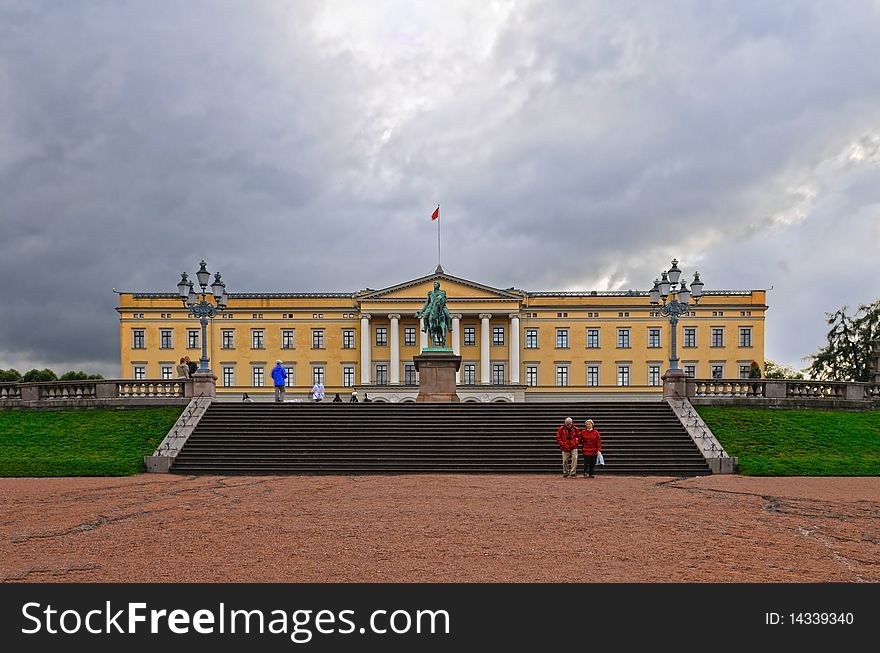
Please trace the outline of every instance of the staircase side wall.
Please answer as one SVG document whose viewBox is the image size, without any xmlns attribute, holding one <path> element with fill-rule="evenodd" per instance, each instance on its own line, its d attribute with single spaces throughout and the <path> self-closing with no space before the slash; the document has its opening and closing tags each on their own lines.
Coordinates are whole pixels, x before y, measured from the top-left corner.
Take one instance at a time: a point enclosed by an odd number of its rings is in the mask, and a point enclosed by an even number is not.
<svg viewBox="0 0 880 653">
<path fill-rule="evenodd" d="M 197 397 L 192 399 L 177 421 L 157 448 L 153 455 L 144 457 L 147 472 L 168 473 L 177 455 L 204 415 L 213 400 L 209 397 Z"/>
<path fill-rule="evenodd" d="M 667 400 L 667 402 L 706 460 L 713 474 L 730 474 L 738 472 L 738 459 L 730 457 L 710 429 L 687 399 L 676 398 Z"/>
</svg>

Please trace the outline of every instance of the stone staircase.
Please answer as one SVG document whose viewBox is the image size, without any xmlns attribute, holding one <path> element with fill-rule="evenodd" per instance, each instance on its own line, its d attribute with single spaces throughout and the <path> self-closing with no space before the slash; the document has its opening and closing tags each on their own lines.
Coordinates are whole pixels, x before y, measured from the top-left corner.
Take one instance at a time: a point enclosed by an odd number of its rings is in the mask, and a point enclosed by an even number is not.
<svg viewBox="0 0 880 653">
<path fill-rule="evenodd" d="M 606 466 L 597 473 L 682 476 L 710 474 L 707 463 L 666 402 L 612 402 L 566 403 L 355 404 L 309 403 L 212 403 L 177 456 L 170 471 L 183 474 L 379 474 L 416 473 L 561 473 L 561 459 L 555 440 L 556 427 L 569 415 L 580 427 L 587 418 L 593 419 L 602 436 Z"/>
</svg>

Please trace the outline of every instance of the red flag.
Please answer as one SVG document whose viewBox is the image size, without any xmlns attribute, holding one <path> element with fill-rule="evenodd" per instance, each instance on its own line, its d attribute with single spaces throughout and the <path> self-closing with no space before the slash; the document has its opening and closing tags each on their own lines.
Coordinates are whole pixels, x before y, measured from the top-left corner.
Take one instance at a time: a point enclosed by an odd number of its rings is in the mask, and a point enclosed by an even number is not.
<svg viewBox="0 0 880 653">
<path fill-rule="evenodd" d="M 439 210 L 440 208 L 438 203 L 438 206 L 433 213 L 431 217 L 432 221 L 438 219 L 439 217 Z"/>
</svg>

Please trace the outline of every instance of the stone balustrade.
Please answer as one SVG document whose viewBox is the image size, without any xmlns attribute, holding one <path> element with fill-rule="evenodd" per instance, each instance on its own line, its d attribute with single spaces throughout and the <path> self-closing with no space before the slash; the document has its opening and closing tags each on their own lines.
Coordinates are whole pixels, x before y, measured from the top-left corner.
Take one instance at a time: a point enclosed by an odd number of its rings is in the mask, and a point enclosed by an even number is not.
<svg viewBox="0 0 880 653">
<path fill-rule="evenodd" d="M 192 382 L 188 380 L 177 379 L 166 381 L 121 381 L 117 382 L 117 396 L 122 397 L 186 397 L 187 384 Z"/>
<path fill-rule="evenodd" d="M 856 382 L 761 379 L 686 379 L 686 398 L 696 405 L 749 405 L 800 408 L 818 407 L 827 408 L 860 409 L 880 408 L 880 385 Z"/>
<path fill-rule="evenodd" d="M 738 380 L 695 380 L 693 384 L 693 394 L 688 393 L 689 396 L 700 397 L 765 397 L 765 382 L 761 380 L 746 381 L 737 379 Z M 690 390 L 691 383 L 687 382 Z"/>
<path fill-rule="evenodd" d="M 21 384 L 17 383 L 2 383 L 0 386 L 0 401 L 9 400 L 21 400 Z"/>
<path fill-rule="evenodd" d="M 195 379 L 157 380 L 109 380 L 63 381 L 36 383 L 0 383 L 0 408 L 25 408 L 108 407 L 178 405 L 185 405 L 197 394 L 213 397 L 214 382 L 201 381 L 200 392 L 194 393 Z"/>
</svg>

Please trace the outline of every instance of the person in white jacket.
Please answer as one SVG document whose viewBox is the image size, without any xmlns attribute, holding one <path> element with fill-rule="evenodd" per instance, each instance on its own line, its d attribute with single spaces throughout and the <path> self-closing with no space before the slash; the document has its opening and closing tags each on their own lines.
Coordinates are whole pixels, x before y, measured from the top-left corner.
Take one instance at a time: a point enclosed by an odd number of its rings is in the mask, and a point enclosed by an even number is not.
<svg viewBox="0 0 880 653">
<path fill-rule="evenodd" d="M 313 385 L 312 391 L 312 397 L 315 402 L 319 402 L 323 400 L 325 392 L 324 385 L 318 382 Z"/>
</svg>

